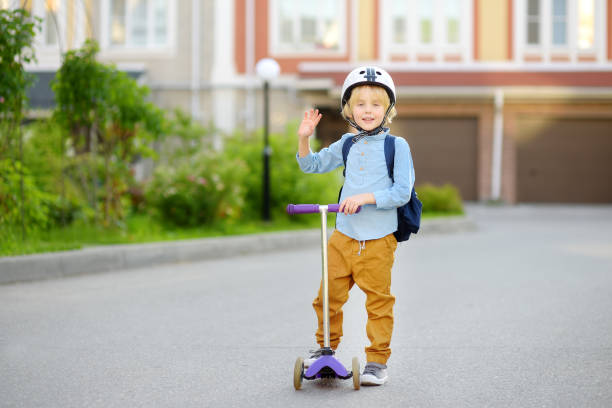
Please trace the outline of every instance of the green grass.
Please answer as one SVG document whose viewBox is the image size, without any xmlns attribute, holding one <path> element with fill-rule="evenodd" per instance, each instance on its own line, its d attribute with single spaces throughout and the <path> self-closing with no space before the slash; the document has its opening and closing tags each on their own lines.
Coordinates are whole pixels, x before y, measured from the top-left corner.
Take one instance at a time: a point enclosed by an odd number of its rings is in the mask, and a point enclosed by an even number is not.
<svg viewBox="0 0 612 408">
<path fill-rule="evenodd" d="M 0 237 L 0 256 L 9 256 L 58 251 L 80 249 L 88 246 L 153 242 L 235 235 L 240 235 L 311 228 L 318 228 L 320 224 L 319 217 L 306 217 L 300 222 L 291 222 L 284 217 L 270 222 L 254 221 L 245 223 L 225 224 L 221 223 L 205 227 L 189 228 L 180 228 L 166 226 L 146 215 L 135 215 L 128 217 L 124 225 L 107 228 L 84 223 L 76 223 L 64 228 L 57 228 L 47 231 L 37 231 L 26 234 L 26 240 L 21 240 L 21 231 L 0 231 L 4 237 Z M 334 224 L 334 217 L 330 217 L 329 222 L 331 228 Z"/>
<path fill-rule="evenodd" d="M 133 215 L 128 217 L 124 225 L 108 228 L 82 223 L 75 223 L 67 227 L 28 233 L 26 239 L 22 241 L 20 231 L 0 231 L 0 256 L 10 256 L 79 249 L 90 246 L 120 244 L 142 243 L 224 236 L 252 234 L 279 231 L 320 228 L 320 218 L 316 216 L 304 216 L 300 222 L 291 222 L 285 216 L 267 223 L 256 220 L 244 223 L 226 224 L 220 223 L 216 225 L 194 228 L 180 228 L 166 226 L 147 215 Z M 423 219 L 463 215 L 459 212 L 454 213 L 423 213 Z M 335 216 L 329 216 L 328 221 L 328 228 L 334 228 Z"/>
</svg>

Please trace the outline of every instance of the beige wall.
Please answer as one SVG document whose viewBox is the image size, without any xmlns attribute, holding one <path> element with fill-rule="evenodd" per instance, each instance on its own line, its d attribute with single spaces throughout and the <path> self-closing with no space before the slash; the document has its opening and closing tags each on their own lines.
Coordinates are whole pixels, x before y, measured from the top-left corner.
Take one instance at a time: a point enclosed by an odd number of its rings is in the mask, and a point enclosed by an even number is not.
<svg viewBox="0 0 612 408">
<path fill-rule="evenodd" d="M 357 54 L 358 60 L 366 61 L 375 60 L 375 41 L 377 37 L 375 30 L 376 26 L 374 21 L 375 17 L 375 7 L 376 5 L 374 0 L 359 0 L 358 11 L 358 20 L 359 22 L 357 30 L 358 35 Z"/>
<path fill-rule="evenodd" d="M 478 30 L 479 36 L 477 43 L 479 59 L 482 61 L 502 61 L 508 59 L 508 33 L 509 15 L 508 0 L 480 0 L 478 3 Z"/>
<path fill-rule="evenodd" d="M 145 51 L 132 53 L 128 52 L 107 50 L 102 52 L 100 58 L 103 62 L 112 62 L 118 64 L 144 64 L 147 75 L 147 81 L 156 84 L 180 84 L 189 85 L 192 77 L 191 67 L 192 55 L 192 10 L 190 1 L 181 1 L 176 7 L 177 19 L 175 29 L 175 43 L 169 50 L 153 51 Z M 203 0 L 200 5 L 200 47 L 200 80 L 205 83 L 210 76 L 212 57 L 214 28 L 213 23 L 214 0 Z M 99 15 L 99 5 L 97 5 L 93 15 Z M 98 29 L 96 35 L 99 39 L 100 30 Z M 99 19 L 95 22 L 99 24 Z"/>
</svg>

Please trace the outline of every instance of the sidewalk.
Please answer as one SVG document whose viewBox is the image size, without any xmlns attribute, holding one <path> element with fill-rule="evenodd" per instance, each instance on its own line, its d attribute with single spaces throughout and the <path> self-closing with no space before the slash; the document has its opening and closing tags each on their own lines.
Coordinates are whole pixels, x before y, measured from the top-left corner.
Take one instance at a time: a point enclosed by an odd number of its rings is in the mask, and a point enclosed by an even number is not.
<svg viewBox="0 0 612 408">
<path fill-rule="evenodd" d="M 79 250 L 0 258 L 0 284 L 4 284 L 49 279 L 151 266 L 156 265 L 198 261 L 280 250 L 320 245 L 320 229 L 307 230 L 188 240 L 159 242 L 144 244 L 112 245 L 91 247 Z M 475 223 L 468 217 L 445 217 L 429 220 L 423 220 L 420 230 L 416 238 L 433 233 L 448 233 L 476 229 Z"/>
</svg>

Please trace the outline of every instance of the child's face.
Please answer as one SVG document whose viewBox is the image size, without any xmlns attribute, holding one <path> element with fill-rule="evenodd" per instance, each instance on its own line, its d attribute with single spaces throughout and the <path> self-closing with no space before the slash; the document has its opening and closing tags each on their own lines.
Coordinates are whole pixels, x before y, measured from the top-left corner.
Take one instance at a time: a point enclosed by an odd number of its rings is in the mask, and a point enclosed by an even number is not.
<svg viewBox="0 0 612 408">
<path fill-rule="evenodd" d="M 357 88 L 353 92 L 350 103 L 351 111 L 354 122 L 366 131 L 372 130 L 380 125 L 384 117 L 386 107 L 383 101 L 380 97 L 380 93 L 373 87 L 366 86 Z"/>
</svg>

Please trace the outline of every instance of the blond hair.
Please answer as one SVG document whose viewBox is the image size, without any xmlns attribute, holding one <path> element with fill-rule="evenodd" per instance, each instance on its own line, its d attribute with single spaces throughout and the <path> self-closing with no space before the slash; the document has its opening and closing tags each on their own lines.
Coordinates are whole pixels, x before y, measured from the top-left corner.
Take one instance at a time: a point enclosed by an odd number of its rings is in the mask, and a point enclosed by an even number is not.
<svg viewBox="0 0 612 408">
<path fill-rule="evenodd" d="M 385 89 L 379 86 L 371 85 L 359 85 L 352 90 L 350 98 L 343 108 L 341 112 L 342 117 L 346 120 L 353 120 L 352 107 L 355 101 L 359 96 L 362 90 L 366 87 L 372 89 L 375 98 L 381 102 L 386 112 L 390 105 L 390 99 Z M 390 111 L 381 125 L 387 127 L 392 121 L 392 120 L 397 114 L 395 107 L 393 107 Z"/>
</svg>

